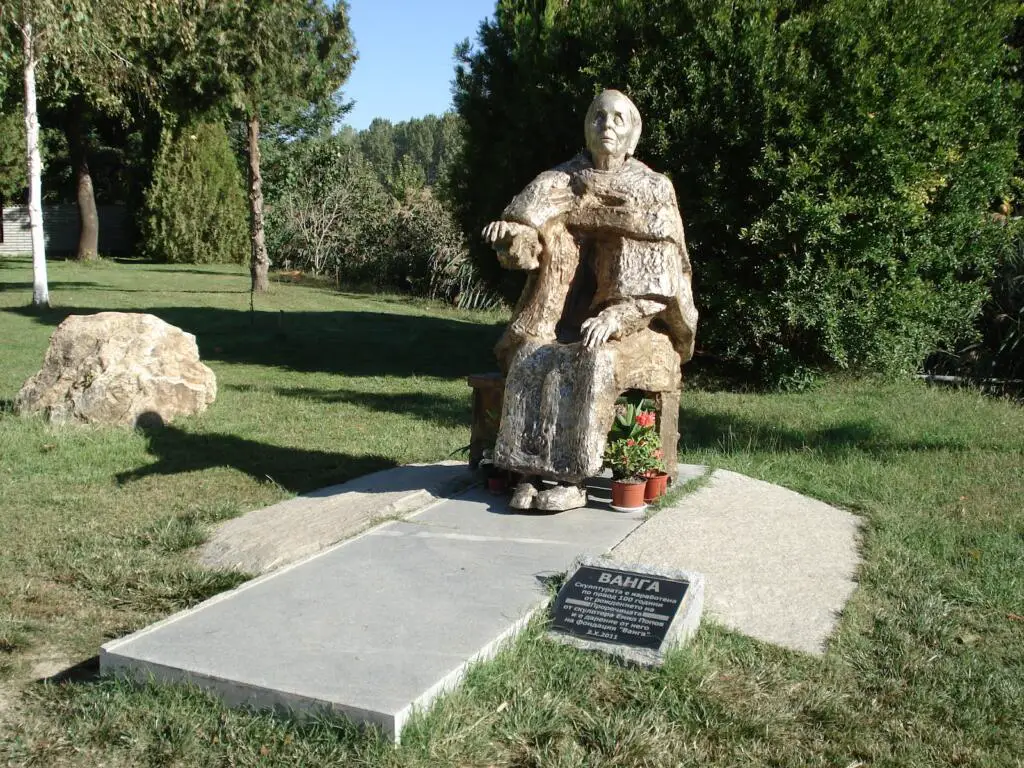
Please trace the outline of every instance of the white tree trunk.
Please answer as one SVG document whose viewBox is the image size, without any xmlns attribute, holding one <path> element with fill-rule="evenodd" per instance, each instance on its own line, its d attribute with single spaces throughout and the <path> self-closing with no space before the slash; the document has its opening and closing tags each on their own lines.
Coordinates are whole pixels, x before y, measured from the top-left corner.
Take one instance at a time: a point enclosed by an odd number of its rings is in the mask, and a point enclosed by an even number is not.
<svg viewBox="0 0 1024 768">
<path fill-rule="evenodd" d="M 21 30 L 23 39 L 26 143 L 26 152 L 29 187 L 29 216 L 33 263 L 33 306 L 46 307 L 50 305 L 45 254 L 41 197 L 41 159 L 39 147 L 39 125 L 36 104 L 35 70 L 37 61 L 31 22 L 27 18 Z"/>
</svg>

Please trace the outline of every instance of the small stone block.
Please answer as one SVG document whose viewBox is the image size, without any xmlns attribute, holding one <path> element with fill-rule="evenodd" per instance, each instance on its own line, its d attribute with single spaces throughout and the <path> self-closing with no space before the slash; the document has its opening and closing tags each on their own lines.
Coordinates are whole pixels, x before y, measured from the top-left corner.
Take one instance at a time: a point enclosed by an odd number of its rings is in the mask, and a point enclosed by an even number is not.
<svg viewBox="0 0 1024 768">
<path fill-rule="evenodd" d="M 642 666 L 661 666 L 669 650 L 686 642 L 698 630 L 703 609 L 705 582 L 703 575 L 695 572 L 657 568 L 584 554 L 578 558 L 552 606 L 549 638 L 587 650 L 598 650 Z"/>
</svg>

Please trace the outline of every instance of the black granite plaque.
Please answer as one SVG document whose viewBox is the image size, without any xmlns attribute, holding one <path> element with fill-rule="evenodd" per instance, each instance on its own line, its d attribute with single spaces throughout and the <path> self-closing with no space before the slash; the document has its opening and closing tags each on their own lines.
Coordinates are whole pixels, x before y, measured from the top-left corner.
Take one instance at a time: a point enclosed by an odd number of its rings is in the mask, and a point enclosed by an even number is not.
<svg viewBox="0 0 1024 768">
<path fill-rule="evenodd" d="M 584 639 L 654 649 L 660 647 L 689 586 L 689 582 L 665 578 L 655 575 L 584 565 L 569 577 L 559 592 L 552 608 L 552 629 Z"/>
</svg>

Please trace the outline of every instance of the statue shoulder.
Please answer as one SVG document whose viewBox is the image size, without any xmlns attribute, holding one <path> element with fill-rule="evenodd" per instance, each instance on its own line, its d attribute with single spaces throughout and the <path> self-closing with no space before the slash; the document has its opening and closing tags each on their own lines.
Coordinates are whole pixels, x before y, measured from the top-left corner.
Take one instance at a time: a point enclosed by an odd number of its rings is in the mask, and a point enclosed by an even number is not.
<svg viewBox="0 0 1024 768">
<path fill-rule="evenodd" d="M 569 200 L 566 194 L 571 185 L 573 176 L 580 170 L 587 166 L 586 160 L 578 156 L 569 161 L 539 174 L 511 201 L 502 214 L 502 218 L 524 224 L 539 229 L 550 220 L 566 213 Z"/>
<path fill-rule="evenodd" d="M 545 186 L 567 186 L 573 176 L 581 171 L 593 167 L 584 155 L 577 155 L 571 159 L 539 174 L 531 183 Z"/>
<path fill-rule="evenodd" d="M 656 200 L 660 202 L 675 202 L 675 191 L 672 182 L 667 176 L 652 169 L 644 163 L 631 157 L 628 162 L 628 171 L 637 177 L 638 181 L 652 191 Z"/>
</svg>

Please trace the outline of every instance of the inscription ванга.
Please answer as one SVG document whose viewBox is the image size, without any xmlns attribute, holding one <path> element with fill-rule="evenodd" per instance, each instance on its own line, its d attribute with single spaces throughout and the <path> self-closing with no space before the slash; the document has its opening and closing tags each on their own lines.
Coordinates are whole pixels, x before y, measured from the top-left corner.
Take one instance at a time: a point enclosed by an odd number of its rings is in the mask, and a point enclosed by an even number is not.
<svg viewBox="0 0 1024 768">
<path fill-rule="evenodd" d="M 572 574 L 558 594 L 552 612 L 552 630 L 587 639 L 653 649 L 659 649 L 689 586 L 688 582 L 645 574 L 583 565 Z"/>
</svg>

